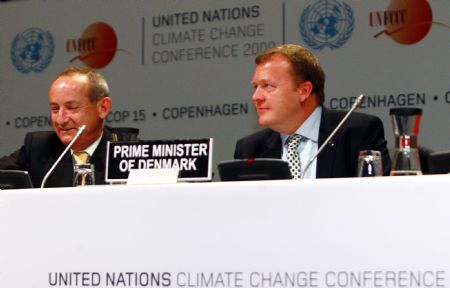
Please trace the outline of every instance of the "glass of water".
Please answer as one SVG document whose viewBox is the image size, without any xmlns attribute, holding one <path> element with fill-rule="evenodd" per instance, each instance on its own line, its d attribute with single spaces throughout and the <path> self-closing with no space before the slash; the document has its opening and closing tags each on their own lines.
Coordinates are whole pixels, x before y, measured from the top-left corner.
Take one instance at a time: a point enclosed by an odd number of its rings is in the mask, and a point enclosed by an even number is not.
<svg viewBox="0 0 450 288">
<path fill-rule="evenodd" d="M 358 160 L 357 177 L 369 177 L 382 176 L 383 174 L 381 152 L 376 150 L 364 150 L 359 152 Z"/>
<path fill-rule="evenodd" d="M 80 164 L 75 164 L 74 167 L 74 175 L 73 186 L 95 185 L 95 172 L 94 165 L 89 163 L 82 163 Z"/>
</svg>

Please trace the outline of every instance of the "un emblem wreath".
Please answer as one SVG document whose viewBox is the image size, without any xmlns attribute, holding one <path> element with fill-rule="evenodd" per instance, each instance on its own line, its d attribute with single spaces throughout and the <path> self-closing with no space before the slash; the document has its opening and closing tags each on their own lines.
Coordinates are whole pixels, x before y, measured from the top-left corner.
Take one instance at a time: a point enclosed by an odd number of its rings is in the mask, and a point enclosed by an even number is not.
<svg viewBox="0 0 450 288">
<path fill-rule="evenodd" d="M 306 44 L 313 49 L 317 50 L 321 50 L 326 47 L 333 49 L 339 48 L 348 41 L 352 34 L 354 27 L 354 17 L 352 9 L 348 4 L 344 3 L 341 4 L 334 0 L 322 0 L 305 8 L 301 14 L 299 26 L 301 35 Z"/>
<path fill-rule="evenodd" d="M 54 54 L 54 43 L 52 35 L 48 31 L 44 31 L 38 28 L 29 28 L 22 33 L 17 35 L 14 39 L 11 48 L 11 60 L 18 71 L 22 73 L 28 73 L 32 71 L 37 72 L 41 72 L 48 66 L 52 59 Z"/>
</svg>

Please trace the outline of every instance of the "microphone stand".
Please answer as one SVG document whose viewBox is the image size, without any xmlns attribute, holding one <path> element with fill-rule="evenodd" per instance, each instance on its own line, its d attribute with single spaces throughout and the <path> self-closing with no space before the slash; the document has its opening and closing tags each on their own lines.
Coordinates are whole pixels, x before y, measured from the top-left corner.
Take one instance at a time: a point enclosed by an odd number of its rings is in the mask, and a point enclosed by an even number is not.
<svg viewBox="0 0 450 288">
<path fill-rule="evenodd" d="M 306 166 L 303 170 L 301 175 L 301 179 L 304 179 L 306 173 L 308 169 L 321 152 L 326 146 L 329 141 L 330 141 L 332 137 L 334 137 L 339 128 L 344 124 L 347 119 L 353 112 L 362 102 L 364 95 L 360 94 L 351 108 L 347 113 L 343 119 L 341 120 L 337 126 L 329 136 L 323 143 L 314 156 L 310 160 Z"/>
<path fill-rule="evenodd" d="M 71 148 L 74 143 L 81 135 L 85 130 L 86 129 L 86 125 L 82 125 L 78 130 L 76 135 L 75 136 L 59 157 L 52 166 L 49 170 L 44 177 L 40 187 L 41 189 L 44 188 L 45 182 L 46 184 L 47 179 L 51 174 L 68 150 Z"/>
</svg>

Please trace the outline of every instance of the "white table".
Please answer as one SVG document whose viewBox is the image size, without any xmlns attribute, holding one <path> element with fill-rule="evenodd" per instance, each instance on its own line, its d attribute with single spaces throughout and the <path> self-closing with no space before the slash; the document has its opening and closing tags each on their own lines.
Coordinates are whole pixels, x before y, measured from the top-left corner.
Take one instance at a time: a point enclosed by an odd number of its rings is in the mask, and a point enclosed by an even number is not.
<svg viewBox="0 0 450 288">
<path fill-rule="evenodd" d="M 450 287 L 450 175 L 437 176 L 331 179 L 287 181 L 188 183 L 140 186 L 123 186 L 117 185 L 80 188 L 58 188 L 0 191 L 0 287 L 272 287 Z"/>
</svg>

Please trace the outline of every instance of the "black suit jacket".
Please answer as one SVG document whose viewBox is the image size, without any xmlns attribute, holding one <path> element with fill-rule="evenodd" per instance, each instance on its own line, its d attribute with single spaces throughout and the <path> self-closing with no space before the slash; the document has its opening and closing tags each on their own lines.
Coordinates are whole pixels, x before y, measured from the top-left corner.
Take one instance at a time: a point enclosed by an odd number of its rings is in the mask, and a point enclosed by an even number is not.
<svg viewBox="0 0 450 288">
<path fill-rule="evenodd" d="M 389 175 L 391 163 L 387 146 L 387 142 L 384 138 L 384 131 L 382 121 L 377 117 L 361 113 L 353 113 L 330 141 L 318 157 L 317 162 L 316 178 L 347 177 L 351 177 L 356 176 L 358 153 L 362 150 L 377 150 L 381 151 L 383 164 L 384 175 Z M 265 129 L 245 137 L 237 141 L 234 156 L 235 159 L 259 158 L 276 158 L 281 159 L 282 153 L 282 146 L 280 134 L 270 129 Z M 319 140 L 318 145 L 320 147 L 345 116 L 346 112 L 332 110 L 322 107 L 322 112 L 319 133 Z"/>
<path fill-rule="evenodd" d="M 35 188 L 39 188 L 45 175 L 66 147 L 60 141 L 55 132 L 51 131 L 29 132 L 25 138 L 24 145 L 18 150 L 10 155 L 0 159 L 0 169 L 17 170 L 25 170 L 29 172 L 32 181 Z M 73 185 L 73 160 L 70 152 L 68 151 L 61 160 L 47 180 L 45 187 L 68 187 Z M 94 165 L 95 171 L 95 184 L 105 184 L 106 145 L 108 140 L 111 141 L 111 135 L 108 129 L 104 129 L 103 135 L 97 148 L 88 161 Z"/>
</svg>

